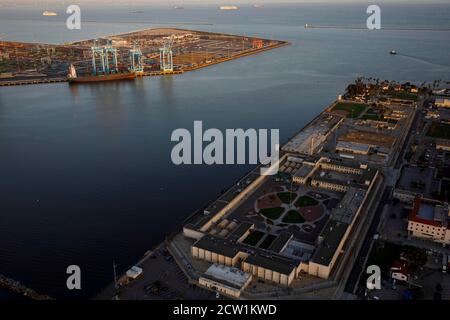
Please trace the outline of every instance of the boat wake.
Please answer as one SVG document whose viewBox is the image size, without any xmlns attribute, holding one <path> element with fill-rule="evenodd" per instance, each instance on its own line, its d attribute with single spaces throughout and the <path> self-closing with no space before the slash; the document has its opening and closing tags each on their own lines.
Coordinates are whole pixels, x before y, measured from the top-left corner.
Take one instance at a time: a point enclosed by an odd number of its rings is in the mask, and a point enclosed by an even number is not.
<svg viewBox="0 0 450 320">
<path fill-rule="evenodd" d="M 450 65 L 446 64 L 437 63 L 429 60 L 425 58 L 411 55 L 403 54 L 397 54 L 397 56 L 404 57 L 416 61 L 424 63 L 429 64 L 440 67 L 450 68 Z"/>
</svg>

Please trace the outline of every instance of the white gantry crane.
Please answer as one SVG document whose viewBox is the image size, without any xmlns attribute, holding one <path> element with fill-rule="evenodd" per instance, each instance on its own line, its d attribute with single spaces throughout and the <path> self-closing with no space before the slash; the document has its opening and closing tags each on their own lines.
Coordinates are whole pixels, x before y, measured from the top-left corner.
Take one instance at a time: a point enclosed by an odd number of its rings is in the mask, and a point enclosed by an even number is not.
<svg viewBox="0 0 450 320">
<path fill-rule="evenodd" d="M 144 69 L 143 66 L 142 55 L 143 55 L 139 47 L 136 43 L 135 43 L 134 42 L 133 47 L 129 52 L 130 56 L 130 70 L 134 72 L 139 75 L 139 74 L 143 74 Z"/>
<path fill-rule="evenodd" d="M 174 35 L 172 35 L 166 39 L 162 48 L 160 48 L 160 65 L 161 71 L 166 72 L 173 72 L 174 69 L 173 64 L 173 57 L 172 48 L 174 41 Z"/>
</svg>

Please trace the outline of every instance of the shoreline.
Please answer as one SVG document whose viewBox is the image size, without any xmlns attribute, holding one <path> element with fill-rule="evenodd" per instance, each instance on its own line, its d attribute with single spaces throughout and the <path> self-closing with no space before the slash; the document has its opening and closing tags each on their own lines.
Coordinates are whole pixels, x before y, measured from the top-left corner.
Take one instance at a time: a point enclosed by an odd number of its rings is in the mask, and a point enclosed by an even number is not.
<svg viewBox="0 0 450 320">
<path fill-rule="evenodd" d="M 172 253 L 172 251 L 169 245 L 169 241 L 183 231 L 183 227 L 186 223 L 197 215 L 202 214 L 203 210 L 216 201 L 218 197 L 228 192 L 238 182 L 243 180 L 253 172 L 259 168 L 262 164 L 259 164 L 235 180 L 231 185 L 224 188 L 222 193 L 212 200 L 207 201 L 204 206 L 202 206 L 195 210 L 185 218 L 174 226 L 173 231 L 164 236 L 164 240 L 158 243 L 145 252 L 132 266 L 138 266 L 147 260 L 156 252 L 162 248 L 165 248 L 172 255 L 175 260 L 177 260 L 176 255 Z M 280 145 L 280 157 L 281 159 L 286 152 L 281 151 L 282 147 L 286 145 L 291 139 L 306 128 L 324 113 L 329 111 L 338 101 L 334 100 L 326 106 L 319 114 L 315 116 L 296 132 L 295 132 L 293 136 L 288 138 L 286 142 Z M 104 300 L 107 295 L 110 300 L 115 298 L 115 295 L 111 296 L 109 292 L 114 289 L 114 281 L 99 290 L 94 296 L 89 299 L 94 300 Z M 196 283 L 185 271 L 184 268 L 179 267 L 186 276 L 189 283 Z M 126 271 L 125 271 L 117 275 L 118 280 L 126 275 Z"/>
<path fill-rule="evenodd" d="M 214 65 L 253 55 L 286 46 L 291 44 L 290 42 L 280 40 L 264 39 L 260 38 L 260 39 L 269 41 L 275 41 L 278 43 L 259 48 L 246 49 L 227 57 L 223 57 L 207 61 L 201 64 L 189 66 L 168 72 L 164 72 L 159 70 L 149 71 L 136 74 L 138 77 L 171 75 L 182 74 L 185 72 L 193 71 Z M 31 75 L 29 79 L 14 79 L 14 77 L 2 79 L 0 79 L 0 87 L 23 85 L 41 84 L 67 82 L 69 81 L 66 77 L 57 77 L 53 76 L 45 77 L 39 77 L 33 78 Z M 177 31 L 197 32 L 206 35 L 238 37 L 247 37 L 240 35 L 236 35 L 225 33 L 210 32 L 176 28 L 159 28 Z M 78 46 L 82 43 L 88 41 L 93 41 L 93 39 L 86 40 L 83 40 L 61 44 L 49 44 L 41 43 L 41 45 L 56 46 Z M 106 36 L 105 38 L 124 36 L 135 33 L 144 32 L 148 30 L 158 30 L 156 29 L 142 29 L 119 34 Z M 24 42 L 4 41 L 0 41 L 0 43 L 10 44 L 31 45 L 31 43 Z"/>
</svg>

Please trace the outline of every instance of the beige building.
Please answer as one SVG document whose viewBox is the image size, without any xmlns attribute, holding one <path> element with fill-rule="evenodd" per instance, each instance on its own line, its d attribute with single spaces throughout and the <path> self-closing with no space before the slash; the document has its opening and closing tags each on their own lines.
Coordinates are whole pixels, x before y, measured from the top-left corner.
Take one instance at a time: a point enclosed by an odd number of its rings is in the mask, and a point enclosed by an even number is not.
<svg viewBox="0 0 450 320">
<path fill-rule="evenodd" d="M 450 99 L 446 98 L 437 98 L 435 101 L 435 105 L 438 107 L 446 108 L 450 108 Z"/>
<path fill-rule="evenodd" d="M 437 150 L 450 151 L 450 140 L 446 139 L 436 139 L 436 148 Z"/>
<path fill-rule="evenodd" d="M 435 200 L 423 199 L 420 197 L 416 197 L 411 213 L 408 220 L 408 232 L 410 236 L 426 239 L 446 245 L 450 245 L 450 213 L 448 204 L 443 204 Z"/>
<path fill-rule="evenodd" d="M 229 267 L 216 264 L 212 264 L 208 269 L 199 279 L 199 285 L 206 288 L 224 295 L 229 296 L 235 298 L 239 298 L 242 293 L 245 289 L 251 282 L 253 276 L 249 273 L 244 272 L 236 268 Z"/>
<path fill-rule="evenodd" d="M 250 273 L 255 276 L 262 279 L 282 285 L 287 286 L 291 285 L 296 275 L 296 271 L 298 266 L 292 264 L 292 260 L 284 259 L 281 257 L 272 256 L 269 258 L 262 255 L 250 255 L 242 262 L 242 267 L 243 271 Z"/>
</svg>

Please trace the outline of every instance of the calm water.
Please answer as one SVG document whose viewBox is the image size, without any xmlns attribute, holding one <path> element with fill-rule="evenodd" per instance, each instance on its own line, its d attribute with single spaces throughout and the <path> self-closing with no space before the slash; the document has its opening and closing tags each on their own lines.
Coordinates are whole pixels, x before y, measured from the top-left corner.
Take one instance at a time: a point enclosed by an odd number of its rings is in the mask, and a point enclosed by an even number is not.
<svg viewBox="0 0 450 320">
<path fill-rule="evenodd" d="M 83 18 L 90 21 L 83 24 L 80 32 L 64 30 L 63 9 L 59 7 L 60 16 L 53 20 L 40 15 L 45 8 L 0 8 L 0 35 L 8 40 L 37 41 L 56 43 L 151 27 L 163 27 L 178 22 L 177 27 L 269 37 L 293 42 L 291 46 L 174 77 L 141 79 L 133 83 L 116 83 L 73 87 L 63 84 L 0 88 L 0 272 L 20 280 L 37 290 L 61 298 L 89 297 L 112 280 L 112 260 L 116 261 L 122 270 L 140 258 L 145 251 L 158 243 L 179 223 L 192 212 L 213 199 L 249 169 L 245 166 L 173 166 L 170 160 L 170 133 L 178 127 L 191 128 L 194 120 L 203 120 L 204 127 L 229 128 L 279 128 L 283 142 L 315 116 L 345 88 L 346 84 L 359 75 L 418 82 L 450 78 L 450 32 L 429 32 L 304 29 L 304 23 L 365 27 L 365 6 L 333 5 L 268 6 L 260 11 L 246 6 L 236 12 L 221 12 L 212 7 L 188 7 L 184 10 L 173 10 L 169 7 L 110 7 L 105 12 L 93 7 L 83 11 Z M 382 9 L 383 26 L 430 27 L 449 27 L 450 5 L 407 7 L 384 5 Z M 83 275 L 83 291 L 75 293 L 65 290 L 65 268 L 71 264 L 81 265 Z M 387 54 L 393 47 L 401 54 L 395 56 Z M 144 14 L 129 14 L 133 10 L 144 10 Z"/>
</svg>

